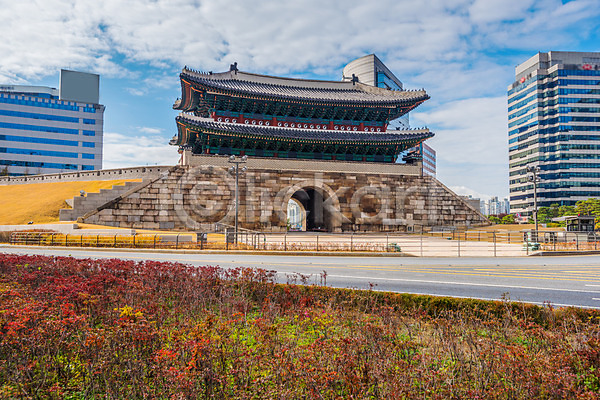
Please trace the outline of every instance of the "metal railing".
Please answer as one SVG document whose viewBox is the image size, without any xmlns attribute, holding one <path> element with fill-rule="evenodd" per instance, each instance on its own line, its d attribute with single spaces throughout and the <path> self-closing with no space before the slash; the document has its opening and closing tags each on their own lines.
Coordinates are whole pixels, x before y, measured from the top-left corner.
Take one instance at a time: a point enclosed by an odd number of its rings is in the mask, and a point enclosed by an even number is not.
<svg viewBox="0 0 600 400">
<path fill-rule="evenodd" d="M 313 252 L 382 252 L 424 257 L 435 256 L 463 257 L 468 256 L 494 257 L 507 256 L 523 256 L 542 251 L 586 251 L 599 249 L 600 235 L 594 232 L 523 231 L 445 230 L 410 233 L 330 233 L 296 232 L 269 233 L 246 230 L 239 230 L 236 241 L 235 233 L 230 231 L 231 226 L 220 226 L 215 232 L 159 234 L 140 234 L 126 235 L 117 233 L 113 234 L 64 234 L 48 232 L 13 232 L 10 236 L 10 243 L 29 245 L 91 247 L 136 248 L 150 248 L 240 250 L 251 250 Z"/>
<path fill-rule="evenodd" d="M 226 246 L 228 250 L 230 244 L 235 245 L 243 244 L 252 248 L 253 249 L 258 249 L 262 247 L 264 249 L 266 241 L 266 233 L 262 232 L 239 227 L 238 226 L 237 235 L 235 231 L 235 226 L 222 223 L 215 223 L 215 233 L 223 233 L 225 236 Z"/>
</svg>

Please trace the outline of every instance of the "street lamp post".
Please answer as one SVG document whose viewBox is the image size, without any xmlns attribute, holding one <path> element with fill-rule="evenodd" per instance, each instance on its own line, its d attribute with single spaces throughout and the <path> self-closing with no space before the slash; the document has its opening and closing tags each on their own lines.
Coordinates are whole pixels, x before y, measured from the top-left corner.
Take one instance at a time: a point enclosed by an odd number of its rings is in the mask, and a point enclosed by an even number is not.
<svg viewBox="0 0 600 400">
<path fill-rule="evenodd" d="M 239 174 L 240 172 L 239 165 L 246 163 L 247 159 L 246 155 L 242 156 L 240 160 L 236 159 L 235 155 L 230 155 L 228 162 L 234 164 L 229 169 L 230 173 L 235 173 L 235 224 L 234 222 L 235 230 L 235 243 L 237 246 L 238 240 L 238 223 L 239 193 Z M 244 166 L 242 169 L 242 173 L 246 171 L 247 167 Z"/>
<path fill-rule="evenodd" d="M 538 230 L 538 217 L 537 194 L 537 183 L 539 182 L 539 178 L 538 174 L 541 169 L 537 166 L 528 166 L 527 171 L 532 175 L 529 175 L 529 180 L 533 182 L 534 188 L 534 217 L 536 236 L 536 240 L 537 242 Z"/>
</svg>

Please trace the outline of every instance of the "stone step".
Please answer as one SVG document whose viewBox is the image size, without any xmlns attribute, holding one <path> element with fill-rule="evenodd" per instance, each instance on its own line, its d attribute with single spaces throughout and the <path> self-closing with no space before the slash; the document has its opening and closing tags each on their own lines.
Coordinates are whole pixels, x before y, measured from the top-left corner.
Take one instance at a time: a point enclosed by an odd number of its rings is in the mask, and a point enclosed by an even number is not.
<svg viewBox="0 0 600 400">
<path fill-rule="evenodd" d="M 89 193 L 85 196 L 75 196 L 72 201 L 72 209 L 61 209 L 59 212 L 59 221 L 68 221 L 75 220 L 79 217 L 103 205 L 135 187 L 147 181 L 148 177 L 141 181 L 143 182 L 126 182 L 123 184 L 115 185 L 110 189 L 101 189 L 99 193 Z"/>
</svg>

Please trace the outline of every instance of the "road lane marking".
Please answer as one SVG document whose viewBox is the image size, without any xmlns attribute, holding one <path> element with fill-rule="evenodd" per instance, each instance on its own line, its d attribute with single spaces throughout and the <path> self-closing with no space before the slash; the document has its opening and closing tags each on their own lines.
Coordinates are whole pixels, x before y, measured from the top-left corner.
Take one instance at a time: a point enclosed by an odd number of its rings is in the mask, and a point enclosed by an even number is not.
<svg viewBox="0 0 600 400">
<path fill-rule="evenodd" d="M 323 268 L 323 264 L 328 266 L 325 268 L 338 269 L 363 270 L 389 272 L 397 272 L 468 276 L 506 278 L 517 278 L 547 280 L 556 280 L 582 282 L 598 282 L 598 279 L 577 279 L 564 277 L 556 274 L 541 276 L 539 270 L 534 270 L 528 275 L 509 274 L 509 271 L 503 270 L 504 274 L 490 274 L 472 273 L 456 271 L 437 270 L 442 268 L 449 269 L 468 269 L 470 266 L 435 265 L 437 266 L 418 266 L 400 265 L 402 269 L 395 265 L 371 266 L 373 265 L 349 265 L 342 263 L 324 263 L 312 264 L 284 261 L 273 263 L 226 260 L 179 258 L 168 257 L 171 254 L 159 253 L 148 253 L 148 256 L 143 257 L 130 255 L 131 253 L 116 252 L 111 254 L 105 254 L 85 255 L 86 257 L 109 258 L 121 257 L 128 259 L 134 259 L 147 260 L 152 258 L 175 262 L 209 264 L 259 264 L 265 267 L 277 267 L 283 264 L 308 268 Z M 76 249 L 62 251 L 72 253 L 83 250 Z"/>
<path fill-rule="evenodd" d="M 425 283 L 444 284 L 468 286 L 496 287 L 501 288 L 523 289 L 557 291 L 585 293 L 596 293 L 600 294 L 600 291 L 558 288 L 551 288 L 528 286 L 508 285 L 490 284 L 478 283 L 456 282 L 439 281 L 429 280 L 422 280 L 398 278 L 367 277 L 327 274 L 329 275 L 326 276 L 331 277 L 349 279 L 374 280 L 397 281 L 404 282 Z"/>
<path fill-rule="evenodd" d="M 554 303 L 545 301 L 543 302 L 531 301 L 527 301 L 518 299 L 516 300 L 511 299 L 491 298 L 479 297 L 463 296 L 443 294 L 429 293 L 422 292 L 400 291 L 384 289 L 371 288 L 367 289 L 357 289 L 360 290 L 371 290 L 395 293 L 427 296 L 442 297 L 458 298 L 463 299 L 471 299 L 489 301 L 507 301 L 513 303 L 533 304 L 545 307 L 549 305 L 549 304 L 554 307 L 572 307 L 590 309 L 598 309 L 597 306 L 582 305 L 561 303 Z M 331 286 L 334 287 L 340 287 L 338 286 Z"/>
</svg>

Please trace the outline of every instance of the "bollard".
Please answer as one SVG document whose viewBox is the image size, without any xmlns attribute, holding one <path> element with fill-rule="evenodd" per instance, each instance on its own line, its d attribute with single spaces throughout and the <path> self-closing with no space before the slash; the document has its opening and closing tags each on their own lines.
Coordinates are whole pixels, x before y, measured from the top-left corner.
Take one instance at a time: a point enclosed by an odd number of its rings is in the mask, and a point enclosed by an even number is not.
<svg viewBox="0 0 600 400">
<path fill-rule="evenodd" d="M 319 249 L 319 234 L 317 234 L 316 237 L 316 250 L 318 253 Z"/>
<path fill-rule="evenodd" d="M 180 234 L 177 234 L 176 239 L 176 244 L 175 248 L 176 250 L 178 249 L 178 245 L 179 237 Z"/>
<path fill-rule="evenodd" d="M 354 231 L 353 233 L 352 231 L 351 236 L 350 250 L 352 253 L 353 249 L 353 239 Z"/>
<path fill-rule="evenodd" d="M 156 246 L 156 233 L 153 237 L 153 247 L 155 250 Z"/>
<path fill-rule="evenodd" d="M 386 248 L 385 250 L 386 252 L 389 251 L 389 235 L 390 234 L 386 233 Z"/>
<path fill-rule="evenodd" d="M 96 247 L 99 247 L 99 236 L 100 236 L 98 233 L 96 240 L 97 238 L 96 243 Z"/>
<path fill-rule="evenodd" d="M 496 234 L 497 233 L 493 232 L 493 236 L 494 252 L 494 257 L 498 256 L 497 255 L 496 240 Z"/>
<path fill-rule="evenodd" d="M 134 232 L 132 235 L 132 247 L 135 248 L 136 246 L 136 244 L 135 239 L 136 235 Z"/>
<path fill-rule="evenodd" d="M 284 236 L 284 251 L 287 251 L 287 233 L 285 233 Z"/>
</svg>

